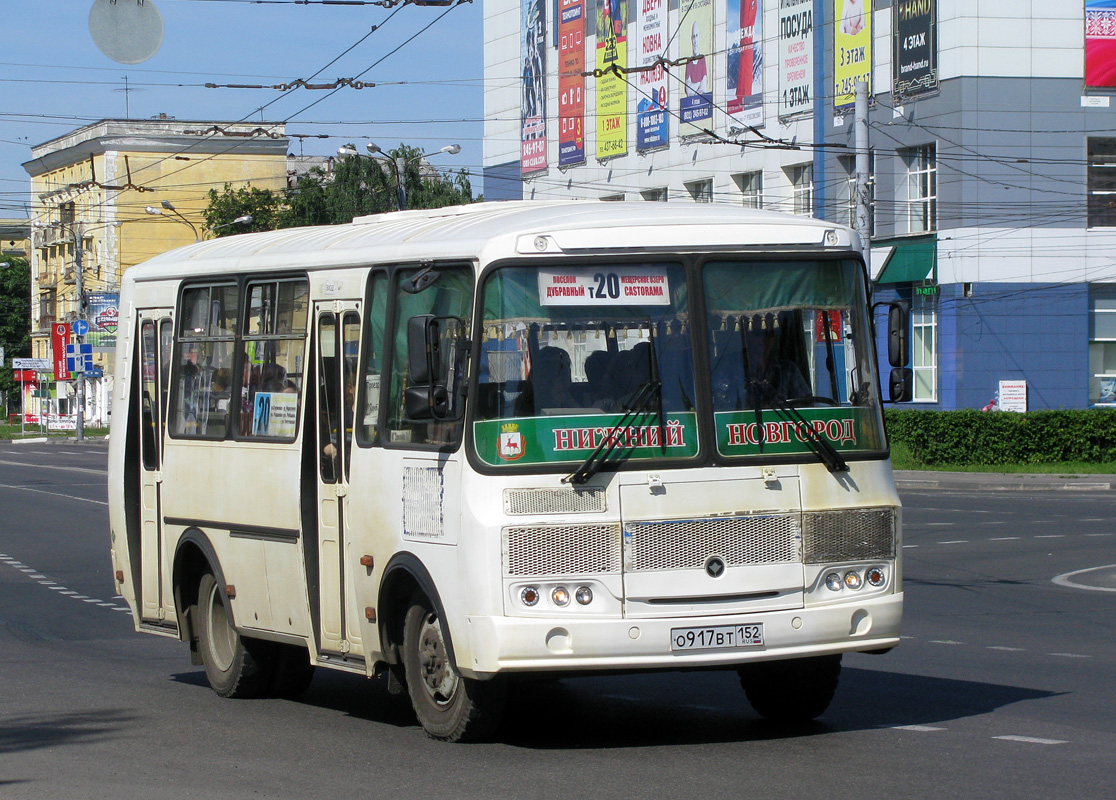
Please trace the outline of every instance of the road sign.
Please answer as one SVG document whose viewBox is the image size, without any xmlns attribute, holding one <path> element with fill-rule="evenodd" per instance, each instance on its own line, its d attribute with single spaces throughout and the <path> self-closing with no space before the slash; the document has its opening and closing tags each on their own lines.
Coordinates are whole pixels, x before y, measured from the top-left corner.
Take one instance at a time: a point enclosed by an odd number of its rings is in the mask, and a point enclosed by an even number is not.
<svg viewBox="0 0 1116 800">
<path fill-rule="evenodd" d="M 52 363 L 50 359 L 36 358 L 13 358 L 12 363 L 13 369 L 18 369 L 31 370 L 44 372 L 52 370 Z"/>
<path fill-rule="evenodd" d="M 87 321 L 79 319 L 72 322 L 71 327 L 73 334 L 79 337 L 85 336 L 88 332 L 89 326 Z"/>
</svg>

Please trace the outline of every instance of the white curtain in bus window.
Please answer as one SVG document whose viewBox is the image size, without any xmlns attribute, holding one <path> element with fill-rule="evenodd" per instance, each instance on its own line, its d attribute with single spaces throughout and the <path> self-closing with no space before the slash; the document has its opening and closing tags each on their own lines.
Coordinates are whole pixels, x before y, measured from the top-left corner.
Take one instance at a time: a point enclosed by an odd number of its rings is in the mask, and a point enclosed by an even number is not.
<svg viewBox="0 0 1116 800">
<path fill-rule="evenodd" d="M 232 284 L 192 287 L 183 291 L 179 319 L 179 356 L 174 384 L 174 409 L 173 432 L 177 435 L 210 438 L 223 438 L 226 434 L 231 393 L 235 327 L 237 316 L 237 287 Z"/>
<path fill-rule="evenodd" d="M 240 435 L 292 441 L 297 433 L 297 425 L 303 379 L 308 311 L 309 288 L 306 279 L 256 281 L 248 284 L 247 301 L 242 347 L 242 393 L 238 427 Z"/>
</svg>

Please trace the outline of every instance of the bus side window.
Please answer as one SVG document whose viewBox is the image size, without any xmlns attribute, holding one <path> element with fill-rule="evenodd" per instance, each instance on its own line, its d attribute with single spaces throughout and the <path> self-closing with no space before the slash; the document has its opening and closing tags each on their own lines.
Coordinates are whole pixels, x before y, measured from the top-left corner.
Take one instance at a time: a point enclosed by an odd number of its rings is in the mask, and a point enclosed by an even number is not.
<svg viewBox="0 0 1116 800">
<path fill-rule="evenodd" d="M 448 446 L 459 442 L 463 426 L 461 421 L 411 420 L 406 417 L 404 405 L 404 394 L 408 376 L 408 324 L 412 317 L 431 314 L 440 317 L 469 318 L 472 293 L 472 268 L 453 267 L 437 270 L 436 278 L 415 294 L 403 290 L 403 284 L 421 272 L 418 268 L 402 270 L 396 274 L 396 299 L 392 332 L 394 348 L 390 369 L 391 385 L 388 397 L 387 426 L 390 443 L 435 446 Z"/>
<path fill-rule="evenodd" d="M 361 408 L 357 416 L 357 440 L 362 444 L 371 444 L 376 442 L 379 415 L 387 308 L 387 278 L 384 272 L 376 272 L 371 279 L 370 296 L 366 307 L 365 322 L 367 330 L 363 354 Z"/>
</svg>

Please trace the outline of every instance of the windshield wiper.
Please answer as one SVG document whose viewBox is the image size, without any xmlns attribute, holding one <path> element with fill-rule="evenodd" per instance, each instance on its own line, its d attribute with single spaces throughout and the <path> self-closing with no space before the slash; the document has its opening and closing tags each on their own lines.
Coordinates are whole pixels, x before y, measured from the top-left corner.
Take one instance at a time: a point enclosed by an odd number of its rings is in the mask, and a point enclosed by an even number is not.
<svg viewBox="0 0 1116 800">
<path fill-rule="evenodd" d="M 849 466 L 830 442 L 821 436 L 807 419 L 795 408 L 782 399 L 772 396 L 770 401 L 774 408 L 782 413 L 794 423 L 799 431 L 804 431 L 806 444 L 811 448 L 831 473 L 849 471 Z"/>
<path fill-rule="evenodd" d="M 602 441 L 575 471 L 563 479 L 563 482 L 581 486 L 603 468 L 619 445 L 623 432 L 636 417 L 647 412 L 651 399 L 657 395 L 659 399 L 660 426 L 662 427 L 662 409 L 661 384 L 656 378 L 643 384 L 632 399 L 620 420 L 612 426 Z M 613 462 L 618 464 L 627 459 L 627 454 L 622 454 Z M 660 433 L 660 445 L 665 448 L 665 441 Z M 634 446 L 629 446 L 626 451 L 629 455 Z"/>
</svg>

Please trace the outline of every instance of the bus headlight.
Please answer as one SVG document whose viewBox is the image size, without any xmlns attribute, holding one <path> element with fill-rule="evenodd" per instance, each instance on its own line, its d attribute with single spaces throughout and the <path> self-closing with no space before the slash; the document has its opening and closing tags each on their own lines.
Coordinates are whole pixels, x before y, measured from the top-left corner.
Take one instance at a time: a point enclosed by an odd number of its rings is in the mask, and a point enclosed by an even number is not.
<svg viewBox="0 0 1116 800">
<path fill-rule="evenodd" d="M 556 606 L 563 607 L 567 606 L 570 602 L 571 597 L 569 592 L 564 586 L 554 587 L 551 596 L 552 600 Z"/>
<path fill-rule="evenodd" d="M 587 605 L 591 603 L 593 599 L 593 592 L 589 586 L 579 586 L 575 592 L 575 598 L 578 603 L 582 605 Z"/>
<path fill-rule="evenodd" d="M 536 605 L 540 598 L 540 594 L 537 588 L 528 586 L 522 589 L 520 594 L 521 602 L 526 606 L 531 607 Z"/>
<path fill-rule="evenodd" d="M 858 572 L 850 571 L 845 574 L 844 578 L 844 582 L 847 587 L 854 590 L 860 589 L 863 584 L 863 580 Z"/>
<path fill-rule="evenodd" d="M 843 584 L 841 576 L 837 572 L 832 572 L 827 575 L 825 579 L 825 584 L 828 589 L 836 592 L 841 590 Z"/>
<path fill-rule="evenodd" d="M 874 587 L 879 587 L 885 584 L 886 580 L 886 575 L 883 569 L 879 567 L 873 567 L 868 569 L 865 576 L 868 584 Z"/>
</svg>

